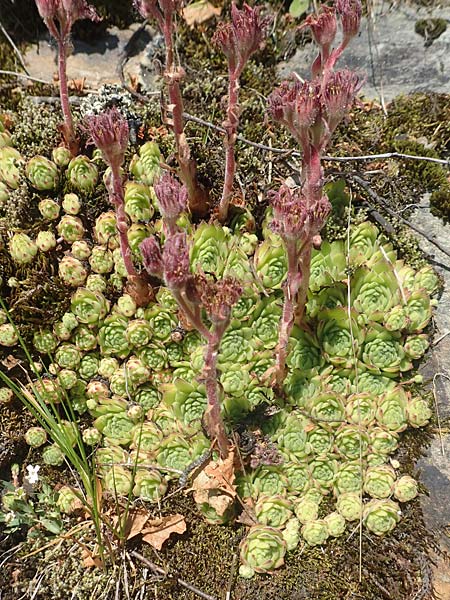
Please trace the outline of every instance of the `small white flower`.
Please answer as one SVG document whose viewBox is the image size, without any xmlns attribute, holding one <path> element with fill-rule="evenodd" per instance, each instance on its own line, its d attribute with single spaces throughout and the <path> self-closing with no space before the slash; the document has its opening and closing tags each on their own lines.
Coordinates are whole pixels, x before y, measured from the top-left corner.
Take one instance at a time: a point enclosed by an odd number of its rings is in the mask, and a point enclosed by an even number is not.
<svg viewBox="0 0 450 600">
<path fill-rule="evenodd" d="M 14 520 L 16 516 L 14 512 L 12 510 L 4 515 L 4 520 L 5 524 L 9 524 Z"/>
<path fill-rule="evenodd" d="M 30 484 L 33 484 L 37 483 L 39 479 L 38 474 L 40 467 L 39 465 L 34 466 L 32 465 L 28 465 L 27 468 L 28 474 L 27 472 L 26 478 Z"/>
</svg>

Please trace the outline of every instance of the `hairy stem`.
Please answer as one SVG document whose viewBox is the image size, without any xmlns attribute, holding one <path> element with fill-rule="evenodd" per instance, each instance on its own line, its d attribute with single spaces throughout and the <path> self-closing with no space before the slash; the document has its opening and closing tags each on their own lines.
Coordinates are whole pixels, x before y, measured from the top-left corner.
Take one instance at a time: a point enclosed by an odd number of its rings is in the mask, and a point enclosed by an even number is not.
<svg viewBox="0 0 450 600">
<path fill-rule="evenodd" d="M 232 190 L 236 167 L 235 156 L 235 151 L 234 153 L 238 125 L 239 121 L 238 116 L 239 107 L 238 102 L 239 80 L 236 72 L 229 69 L 228 97 L 227 118 L 224 124 L 226 132 L 224 143 L 226 152 L 225 155 L 226 160 L 225 165 L 225 174 L 223 190 L 219 208 L 219 220 L 223 223 L 227 218 L 229 203 Z"/>
<path fill-rule="evenodd" d="M 217 373 L 217 369 L 218 349 L 221 337 L 216 333 L 211 335 L 208 340 L 204 356 L 205 364 L 203 372 L 208 402 L 207 408 L 205 412 L 205 421 L 208 433 L 211 439 L 216 440 L 221 458 L 226 459 L 228 455 L 228 440 L 220 410 L 220 404 L 218 392 Z"/>
<path fill-rule="evenodd" d="M 73 156 L 77 155 L 78 147 L 78 143 L 76 139 L 69 99 L 67 76 L 66 48 L 67 44 L 66 37 L 63 33 L 59 33 L 57 38 L 58 50 L 58 70 L 60 93 L 60 98 L 64 121 L 63 130 L 63 136 L 67 147 Z"/>
</svg>

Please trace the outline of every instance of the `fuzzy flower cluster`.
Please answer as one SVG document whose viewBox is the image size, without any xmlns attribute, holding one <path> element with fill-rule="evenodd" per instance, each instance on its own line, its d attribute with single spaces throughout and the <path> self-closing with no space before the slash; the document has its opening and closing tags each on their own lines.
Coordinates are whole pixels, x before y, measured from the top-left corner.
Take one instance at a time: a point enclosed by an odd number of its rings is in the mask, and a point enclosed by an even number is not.
<svg viewBox="0 0 450 600">
<path fill-rule="evenodd" d="M 41 17 L 44 21 L 50 32 L 55 37 L 59 37 L 55 34 L 56 30 L 55 21 L 58 21 L 63 31 L 68 35 L 74 23 L 79 20 L 84 19 L 88 19 L 99 22 L 100 18 L 93 7 L 87 4 L 86 0 L 36 0 L 36 6 Z"/>
</svg>

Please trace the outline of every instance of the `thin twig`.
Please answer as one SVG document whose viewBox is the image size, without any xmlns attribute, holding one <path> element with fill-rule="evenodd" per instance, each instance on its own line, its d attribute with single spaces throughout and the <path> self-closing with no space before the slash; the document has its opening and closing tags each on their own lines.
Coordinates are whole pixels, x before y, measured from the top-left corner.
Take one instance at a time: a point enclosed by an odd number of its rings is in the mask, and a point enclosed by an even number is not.
<svg viewBox="0 0 450 600">
<path fill-rule="evenodd" d="M 441 377 L 450 381 L 450 377 L 442 372 L 439 372 L 433 375 L 433 395 L 436 413 L 438 427 L 440 442 L 441 449 L 441 453 L 445 458 L 445 450 L 443 440 L 441 424 L 438 405 L 436 389 L 436 378 L 440 376 Z"/>
<path fill-rule="evenodd" d="M 345 175 L 363 188 L 374 200 L 383 205 L 384 210 L 390 215 L 401 221 L 436 247 L 444 254 L 450 258 L 450 252 L 446 249 L 438 242 L 421 229 L 416 226 L 411 222 L 400 215 L 389 207 L 385 199 L 378 195 L 371 187 L 367 181 L 356 175 Z"/>
<path fill-rule="evenodd" d="M 27 75 L 29 75 L 29 73 L 22 55 L 20 51 L 6 30 L 1 22 L 0 23 L 0 29 L 10 44 L 18 58 L 21 64 Z"/>
<path fill-rule="evenodd" d="M 217 598 L 206 593 L 202 591 L 180 578 L 176 577 L 176 580 L 178 584 L 192 592 L 205 600 L 218 600 Z M 168 575 L 167 571 L 161 567 L 155 564 L 136 551 L 132 551 L 130 554 L 145 564 L 151 569 L 155 572 L 166 576 Z"/>
<path fill-rule="evenodd" d="M 450 334 L 450 331 L 448 331 L 446 332 L 440 336 L 435 340 L 433 341 L 431 345 L 434 347 L 435 346 L 446 337 Z"/>
<path fill-rule="evenodd" d="M 13 71 L 5 70 L 0 70 L 0 75 L 7 75 L 14 76 L 18 78 L 23 78 L 40 83 L 41 83 L 48 85 L 53 85 L 53 82 L 51 82 L 37 78 L 34 77 L 26 74 Z"/>
</svg>

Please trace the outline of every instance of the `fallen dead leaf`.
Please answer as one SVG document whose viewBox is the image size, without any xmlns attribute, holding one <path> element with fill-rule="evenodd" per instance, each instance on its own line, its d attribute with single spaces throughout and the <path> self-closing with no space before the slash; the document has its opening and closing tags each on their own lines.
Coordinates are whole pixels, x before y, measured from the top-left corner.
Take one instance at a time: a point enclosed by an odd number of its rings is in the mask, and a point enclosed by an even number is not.
<svg viewBox="0 0 450 600">
<path fill-rule="evenodd" d="M 157 550 L 161 550 L 164 543 L 173 533 L 183 534 L 186 530 L 186 522 L 184 516 L 180 514 L 176 514 L 165 517 L 147 521 L 146 527 L 142 530 L 143 540 Z"/>
<path fill-rule="evenodd" d="M 5 359 L 0 362 L 8 369 L 8 371 L 15 367 L 16 366 L 21 363 L 21 361 L 13 356 L 12 355 L 8 355 Z"/>
<path fill-rule="evenodd" d="M 182 15 L 188 26 L 192 26 L 196 24 L 200 24 L 205 22 L 214 16 L 220 16 L 222 8 L 216 7 L 206 0 L 200 0 L 190 4 L 183 9 Z"/>
<path fill-rule="evenodd" d="M 216 461 L 210 461 L 200 473 L 193 481 L 192 488 L 195 492 L 205 490 L 216 490 L 224 492 L 234 497 L 236 496 L 236 490 L 234 485 L 235 473 L 235 455 L 234 451 L 230 451 L 228 456 L 225 460 L 219 459 Z"/>
</svg>

